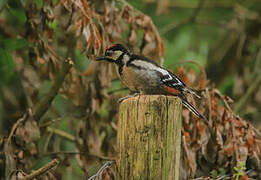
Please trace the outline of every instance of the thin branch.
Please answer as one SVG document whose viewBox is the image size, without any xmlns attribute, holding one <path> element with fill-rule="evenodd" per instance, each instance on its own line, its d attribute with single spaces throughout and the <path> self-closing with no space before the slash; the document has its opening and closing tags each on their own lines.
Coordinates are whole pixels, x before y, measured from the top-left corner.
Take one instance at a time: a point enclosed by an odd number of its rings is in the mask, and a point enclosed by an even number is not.
<svg viewBox="0 0 261 180">
<path fill-rule="evenodd" d="M 33 110 L 33 116 L 36 121 L 39 121 L 41 118 L 43 116 L 50 106 L 53 100 L 57 94 L 67 74 L 71 68 L 73 64 L 73 63 L 71 59 L 68 59 L 63 62 L 62 68 L 59 74 L 58 73 L 54 81 L 53 85 L 48 93 L 43 99 L 38 102 Z"/>
<path fill-rule="evenodd" d="M 155 33 L 155 36 L 158 41 L 162 41 L 160 37 L 160 34 L 157 28 L 150 17 L 149 18 L 151 22 L 151 25 L 152 29 Z M 122 3 L 126 6 L 130 7 L 131 8 L 139 14 L 143 15 L 144 16 L 148 17 L 148 16 L 139 10 L 135 8 L 133 8 L 133 6 L 129 4 L 126 0 L 116 0 Z M 161 62 L 159 63 L 163 64 L 163 60 L 165 59 L 161 59 Z M 200 0 L 203 1 L 205 0 Z"/>
<path fill-rule="evenodd" d="M 87 152 L 81 152 L 67 151 L 60 151 L 56 152 L 50 152 L 44 153 L 40 155 L 42 157 L 47 156 L 60 155 L 60 154 L 65 155 L 72 155 L 83 154 L 84 155 L 89 153 Z"/>
<path fill-rule="evenodd" d="M 105 169 L 110 167 L 111 165 L 115 163 L 115 161 L 109 161 L 105 163 L 99 170 L 95 175 L 91 176 L 88 180 L 98 180 L 100 175 L 102 174 Z"/>
<path fill-rule="evenodd" d="M 204 73 L 204 76 L 206 76 L 206 72 L 205 68 L 200 62 L 193 60 L 182 60 L 184 61 L 179 61 L 174 64 L 174 63 L 171 64 L 166 67 L 169 68 L 172 66 L 174 66 L 178 64 L 184 64 L 189 63 L 197 65 L 200 70 L 200 71 Z"/>
<path fill-rule="evenodd" d="M 51 125 L 52 124 L 62 120 L 62 117 L 58 117 L 58 118 L 50 120 L 51 121 L 44 122 L 44 123 L 39 125 L 40 128 L 43 128 Z"/>
<path fill-rule="evenodd" d="M 216 1 L 212 2 L 213 1 L 208 1 L 204 4 L 204 8 L 230 8 L 230 9 L 234 7 L 234 6 L 233 2 L 225 2 L 221 1 L 223 2 Z M 191 2 L 176 1 L 172 1 L 171 3 L 170 1 L 169 7 L 172 8 L 182 8 L 193 9 L 198 7 L 197 4 L 191 1 Z"/>
<path fill-rule="evenodd" d="M 173 29 L 176 29 L 190 23 L 193 23 L 196 19 L 196 18 L 198 15 L 204 4 L 205 0 L 200 0 L 197 7 L 189 18 L 182 20 L 176 23 L 177 22 L 170 24 L 169 24 L 164 27 L 160 30 L 160 34 L 162 35 L 168 32 Z"/>
<path fill-rule="evenodd" d="M 11 139 L 15 132 L 19 124 L 26 120 L 28 117 L 29 116 L 33 116 L 33 118 L 37 121 L 39 121 L 42 116 L 43 116 L 50 106 L 51 103 L 57 94 L 67 74 L 72 66 L 73 62 L 69 59 L 68 59 L 64 61 L 61 72 L 57 75 L 54 81 L 54 83 L 52 87 L 48 93 L 42 100 L 37 103 L 33 109 L 34 110 L 29 109 L 26 113 L 24 113 L 23 117 L 17 120 L 17 121 L 13 126 L 11 130 L 10 134 L 8 138 L 8 143 L 12 142 L 11 141 Z"/>
<path fill-rule="evenodd" d="M 231 174 L 228 174 L 224 175 L 220 176 L 222 177 L 217 178 L 217 180 L 222 180 L 226 178 L 227 177 L 234 176 Z M 249 170 L 244 173 L 247 174 L 248 174 L 253 171 L 253 169 L 249 169 Z"/>
<path fill-rule="evenodd" d="M 23 117 L 22 117 L 16 121 L 16 122 L 12 127 L 11 131 L 8 137 L 8 141 L 7 141 L 9 145 L 11 143 L 11 139 L 15 132 L 19 124 L 20 124 L 25 121 L 25 120 L 29 117 L 27 116 L 32 114 L 31 109 L 28 109 L 28 111 L 24 113 Z"/>
<path fill-rule="evenodd" d="M 247 91 L 239 100 L 235 105 L 234 107 L 234 111 L 235 113 L 239 113 L 240 110 L 246 105 L 247 101 L 252 94 L 257 91 L 261 83 L 261 73 L 258 74 L 258 75 L 251 85 L 247 90 Z"/>
<path fill-rule="evenodd" d="M 35 178 L 40 175 L 44 174 L 45 173 L 54 167 L 58 165 L 59 161 L 57 159 L 53 159 L 52 161 L 46 164 L 46 165 L 39 169 L 35 171 L 34 171 L 30 174 L 21 179 L 22 180 L 29 180 Z"/>
<path fill-rule="evenodd" d="M 109 157 L 95 154 L 88 153 L 88 156 L 96 158 L 100 160 L 114 161 L 116 161 L 116 158 L 114 157 Z"/>
<path fill-rule="evenodd" d="M 193 22 L 198 25 L 210 26 L 214 26 L 218 28 L 228 29 L 230 28 L 226 26 L 226 23 L 222 22 L 213 21 L 205 18 L 198 18 Z"/>
<path fill-rule="evenodd" d="M 76 140 L 76 138 L 72 135 L 66 132 L 59 129 L 56 129 L 51 127 L 47 127 L 47 131 L 50 132 L 54 133 L 55 134 L 65 138 L 73 142 L 77 141 Z"/>
<path fill-rule="evenodd" d="M 229 112 L 232 112 L 231 108 L 227 100 L 226 99 L 221 93 L 218 89 L 215 89 L 214 91 L 217 96 L 222 100 L 225 106 Z"/>
<path fill-rule="evenodd" d="M 54 133 L 52 132 L 50 132 L 47 136 L 46 140 L 43 147 L 43 152 L 47 152 L 48 147 L 52 137 Z"/>
<path fill-rule="evenodd" d="M 108 157 L 100 155 L 92 154 L 86 151 L 87 152 L 84 152 L 80 151 L 82 152 L 68 151 L 60 151 L 56 152 L 49 152 L 39 155 L 42 156 L 49 156 L 62 154 L 63 155 L 75 155 L 79 154 L 88 156 L 99 160 L 106 161 L 116 161 L 116 158 L 114 157 Z"/>
</svg>

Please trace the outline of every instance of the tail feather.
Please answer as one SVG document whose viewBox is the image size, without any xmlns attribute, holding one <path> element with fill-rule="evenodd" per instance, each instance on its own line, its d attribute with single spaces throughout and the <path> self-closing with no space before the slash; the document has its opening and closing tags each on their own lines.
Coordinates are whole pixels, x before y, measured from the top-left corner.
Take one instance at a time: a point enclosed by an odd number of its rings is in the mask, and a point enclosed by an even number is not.
<svg viewBox="0 0 261 180">
<path fill-rule="evenodd" d="M 210 125 L 206 117 L 201 114 L 191 103 L 189 103 L 184 95 L 179 96 L 181 99 L 184 106 L 186 107 L 194 114 L 198 117 L 201 118 L 208 127 L 210 132 L 211 136 L 214 137 L 214 133 L 211 126 Z"/>
<path fill-rule="evenodd" d="M 198 111 L 192 104 L 188 102 L 186 98 L 182 96 L 180 96 L 181 99 L 184 106 L 190 110 L 193 114 L 200 118 L 204 120 L 207 125 L 208 123 L 207 118 Z"/>
<path fill-rule="evenodd" d="M 201 97 L 195 92 L 191 89 L 186 87 L 183 89 L 183 90 L 188 93 L 192 94 L 198 98 L 200 99 Z"/>
<path fill-rule="evenodd" d="M 198 117 L 201 118 L 205 119 L 205 117 L 191 104 L 186 100 L 182 99 L 182 101 L 183 105 L 187 108 L 194 114 Z"/>
</svg>

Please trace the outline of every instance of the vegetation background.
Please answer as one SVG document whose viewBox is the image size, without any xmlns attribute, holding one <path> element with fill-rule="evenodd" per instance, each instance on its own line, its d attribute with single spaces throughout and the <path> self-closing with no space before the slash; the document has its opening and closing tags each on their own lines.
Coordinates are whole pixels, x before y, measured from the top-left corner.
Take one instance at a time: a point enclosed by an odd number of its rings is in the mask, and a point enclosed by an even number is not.
<svg viewBox="0 0 261 180">
<path fill-rule="evenodd" d="M 215 138 L 210 138 L 210 133 L 202 122 L 184 108 L 183 113 L 181 179 L 190 179 L 198 177 L 215 178 L 222 176 L 261 179 L 261 141 L 260 137 L 261 123 L 261 4 L 259 0 L 140 0 L 127 1 L 116 0 L 0 0 L 0 165 L 1 179 L 14 179 L 18 177 L 26 177 L 49 162 L 53 163 L 47 172 L 37 177 L 44 179 L 83 179 L 95 174 L 105 161 L 112 161 L 116 159 L 117 149 L 116 144 L 118 99 L 129 93 L 118 80 L 111 65 L 94 62 L 94 57 L 102 54 L 108 46 L 114 43 L 122 43 L 134 52 L 151 58 L 176 73 L 191 87 L 198 89 L 204 98 L 200 102 L 190 97 L 190 101 L 194 103 L 209 119 Z M 98 176 L 102 179 L 113 179 L 115 168 L 109 168 Z"/>
</svg>

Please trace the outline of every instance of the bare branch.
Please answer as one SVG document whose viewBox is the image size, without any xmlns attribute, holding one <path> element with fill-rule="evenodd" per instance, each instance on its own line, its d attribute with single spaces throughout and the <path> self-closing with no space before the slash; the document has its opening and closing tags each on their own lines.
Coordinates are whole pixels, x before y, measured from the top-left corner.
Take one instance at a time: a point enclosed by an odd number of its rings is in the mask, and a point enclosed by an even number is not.
<svg viewBox="0 0 261 180">
<path fill-rule="evenodd" d="M 41 118 L 43 116 L 50 106 L 50 105 L 57 94 L 65 78 L 65 77 L 71 68 L 73 64 L 72 60 L 70 59 L 68 59 L 63 62 L 62 68 L 59 74 L 57 74 L 52 87 L 46 96 L 40 101 L 39 101 L 33 109 L 33 116 L 36 121 L 39 121 Z"/>
<path fill-rule="evenodd" d="M 178 28 L 190 23 L 193 23 L 196 19 L 196 18 L 198 15 L 204 4 L 205 0 L 200 0 L 200 2 L 199 2 L 197 7 L 189 18 L 183 20 L 176 23 L 177 22 L 170 24 L 169 24 L 164 27 L 160 30 L 161 35 L 162 35 L 170 31 L 170 30 Z"/>
<path fill-rule="evenodd" d="M 99 176 L 102 174 L 105 169 L 109 167 L 116 162 L 114 161 L 109 161 L 105 163 L 99 170 L 95 175 L 91 176 L 88 180 L 98 180 Z"/>
<path fill-rule="evenodd" d="M 8 141 L 8 144 L 10 144 L 12 136 L 13 136 L 19 124 L 23 122 L 27 119 L 28 115 L 32 114 L 31 109 L 30 109 L 25 113 L 24 113 L 23 117 L 22 117 L 16 121 L 16 122 L 12 127 L 11 131 L 9 135 L 7 143 Z"/>
<path fill-rule="evenodd" d="M 245 106 L 247 101 L 252 94 L 258 89 L 261 83 L 261 73 L 258 74 L 258 75 L 251 85 L 247 90 L 247 91 L 239 100 L 235 105 L 234 107 L 234 111 L 235 113 L 239 113 L 241 109 Z"/>
<path fill-rule="evenodd" d="M 51 132 L 55 134 L 65 138 L 69 140 L 70 141 L 75 142 L 76 140 L 76 138 L 72 135 L 66 132 L 59 129 L 56 129 L 51 127 L 47 127 L 47 131 Z"/>
<path fill-rule="evenodd" d="M 37 170 L 32 172 L 32 173 L 21 179 L 22 180 L 29 180 L 35 178 L 40 175 L 41 175 L 45 173 L 54 167 L 58 165 L 59 161 L 56 159 L 52 160 L 52 161 L 48 163 L 44 166 L 41 168 Z"/>
</svg>

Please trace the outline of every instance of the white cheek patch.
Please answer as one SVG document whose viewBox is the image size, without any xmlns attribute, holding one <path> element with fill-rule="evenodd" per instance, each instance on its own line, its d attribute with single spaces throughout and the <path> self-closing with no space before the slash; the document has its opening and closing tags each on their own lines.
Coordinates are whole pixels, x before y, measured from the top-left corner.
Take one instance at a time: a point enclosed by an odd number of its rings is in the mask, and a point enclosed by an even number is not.
<svg viewBox="0 0 261 180">
<path fill-rule="evenodd" d="M 123 52 L 119 50 L 115 51 L 114 51 L 112 55 L 112 58 L 116 60 L 119 56 L 120 57 Z"/>
</svg>

